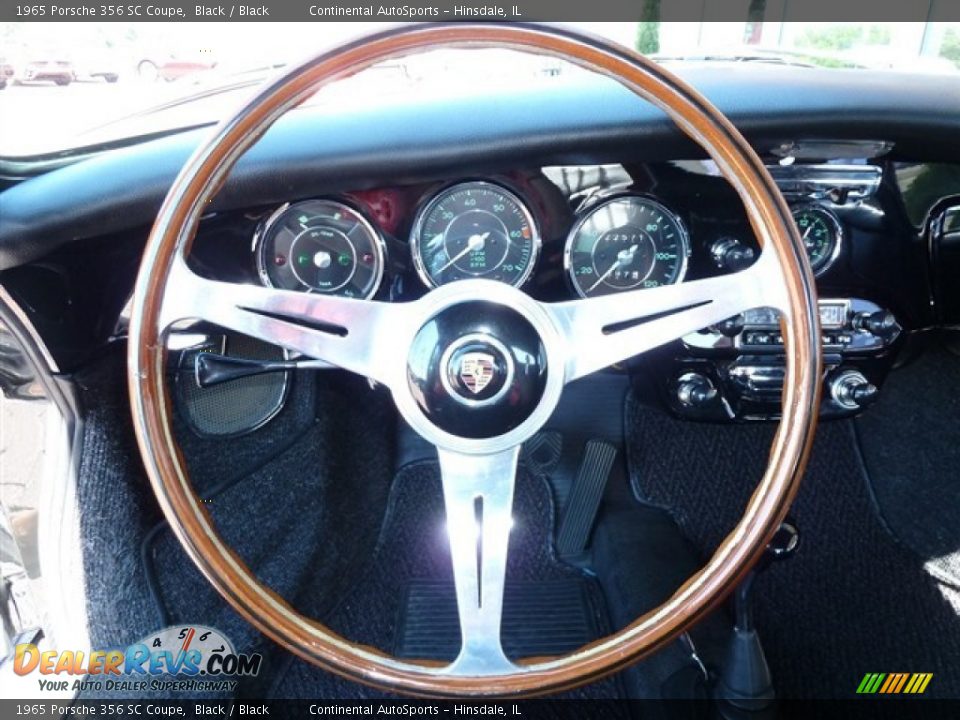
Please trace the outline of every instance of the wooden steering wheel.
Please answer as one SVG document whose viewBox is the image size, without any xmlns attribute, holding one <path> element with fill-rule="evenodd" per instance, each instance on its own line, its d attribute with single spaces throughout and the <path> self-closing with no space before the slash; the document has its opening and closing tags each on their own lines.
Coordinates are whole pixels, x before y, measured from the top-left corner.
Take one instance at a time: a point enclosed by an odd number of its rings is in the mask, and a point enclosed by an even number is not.
<svg viewBox="0 0 960 720">
<path fill-rule="evenodd" d="M 551 693 L 593 681 L 649 654 L 698 621 L 733 589 L 762 553 L 788 509 L 804 470 L 817 419 L 821 371 L 818 315 L 814 281 L 789 210 L 759 158 L 728 120 L 695 90 L 642 56 L 606 41 L 566 29 L 527 24 L 417 24 L 381 32 L 341 45 L 287 71 L 221 124 L 185 166 L 167 196 L 146 247 L 135 290 L 129 341 L 129 385 L 134 425 L 149 478 L 167 520 L 188 555 L 222 596 L 261 632 L 300 657 L 350 679 L 392 691 L 425 696 L 533 695 Z M 513 287 L 487 280 L 465 280 L 436 288 L 414 303 L 384 303 L 220 282 L 195 275 L 186 262 L 200 217 L 236 161 L 278 117 L 323 86 L 382 61 L 437 48 L 507 48 L 556 57 L 611 78 L 661 109 L 709 154 L 741 199 L 763 250 L 753 265 L 735 274 L 595 298 L 550 304 L 538 302 Z M 165 337 L 174 322 L 197 318 L 288 348 L 374 379 L 389 388 L 401 417 L 438 449 L 462 638 L 461 651 L 452 665 L 400 660 L 369 647 L 355 644 L 299 613 L 261 583 L 219 536 L 195 494 L 171 428 L 171 405 L 164 379 Z M 619 631 L 565 656 L 510 661 L 500 645 L 501 610 L 518 448 L 548 420 L 566 383 L 759 305 L 780 310 L 786 359 L 781 422 L 763 475 L 740 521 L 705 565 L 662 604 Z M 454 381 L 469 353 L 482 353 L 495 386 L 489 403 L 474 404 Z M 479 506 L 482 516 L 478 554 L 475 514 Z M 475 337 L 468 354 L 462 337 Z"/>
</svg>

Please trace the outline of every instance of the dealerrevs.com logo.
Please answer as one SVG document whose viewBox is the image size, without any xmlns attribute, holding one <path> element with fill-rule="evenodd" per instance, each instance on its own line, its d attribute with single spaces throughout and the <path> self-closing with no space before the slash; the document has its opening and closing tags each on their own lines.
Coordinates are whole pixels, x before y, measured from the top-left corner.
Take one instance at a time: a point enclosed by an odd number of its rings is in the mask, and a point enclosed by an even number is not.
<svg viewBox="0 0 960 720">
<path fill-rule="evenodd" d="M 16 646 L 13 669 L 19 675 L 39 674 L 40 689 L 54 691 L 87 689 L 113 691 L 178 690 L 188 691 L 231 690 L 237 683 L 229 678 L 257 675 L 261 671 L 262 654 L 236 654 L 231 642 L 218 631 L 204 626 L 170 626 L 125 648 L 88 652 L 71 650 L 61 651 L 53 650 L 41 651 L 33 643 Z M 70 681 L 62 676 L 74 676 Z"/>
</svg>

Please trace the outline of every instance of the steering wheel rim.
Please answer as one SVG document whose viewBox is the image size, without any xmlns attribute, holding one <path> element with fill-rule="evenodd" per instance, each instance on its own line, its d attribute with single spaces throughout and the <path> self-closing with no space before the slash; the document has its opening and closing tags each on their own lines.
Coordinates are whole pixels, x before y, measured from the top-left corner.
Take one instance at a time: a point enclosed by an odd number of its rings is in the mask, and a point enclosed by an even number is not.
<svg viewBox="0 0 960 720">
<path fill-rule="evenodd" d="M 129 387 L 135 432 L 151 484 L 172 530 L 194 563 L 226 600 L 261 632 L 304 659 L 350 679 L 390 690 L 425 696 L 546 694 L 591 682 L 645 656 L 683 632 L 721 601 L 757 560 L 789 508 L 805 468 L 816 425 L 821 375 L 820 334 L 814 280 L 789 210 L 759 158 L 726 118 L 698 93 L 670 73 L 632 51 L 569 29 L 522 24 L 461 23 L 400 26 L 349 42 L 288 70 L 221 125 L 184 167 L 165 199 L 147 244 L 135 288 L 128 347 Z M 672 316 L 689 325 L 752 301 L 781 311 L 785 354 L 783 418 L 774 439 L 767 469 L 741 519 L 707 563 L 663 603 L 621 630 L 565 656 L 517 665 L 488 660 L 477 645 L 466 663 L 439 669 L 435 663 L 400 662 L 373 648 L 356 645 L 302 615 L 256 579 L 240 558 L 220 539 L 202 503 L 197 500 L 170 425 L 170 401 L 164 380 L 165 334 L 177 319 L 201 317 L 241 331 L 274 329 L 274 343 L 297 346 L 294 334 L 270 318 L 274 304 L 257 305 L 264 294 L 252 286 L 229 286 L 237 296 L 229 305 L 252 313 L 241 325 L 227 310 L 218 283 L 196 277 L 185 265 L 201 214 L 239 157 L 284 113 L 321 87 L 383 61 L 438 47 L 498 47 L 555 56 L 611 78 L 660 108 L 710 155 L 741 198 L 763 251 L 752 269 L 735 274 L 736 286 L 707 280 L 656 289 L 550 305 L 536 303 L 518 291 L 467 280 L 432 291 L 409 319 L 391 324 L 386 304 L 329 298 L 297 299 L 275 290 L 289 317 L 334 326 L 356 322 L 358 327 L 396 326 L 399 338 L 412 342 L 418 328 L 459 292 L 490 292 L 502 306 L 528 302 L 543 323 L 552 354 L 563 362 L 551 373 L 566 382 L 608 365 L 617 341 L 630 345 L 628 357 L 665 342 L 666 324 L 653 321 L 607 337 L 634 293 L 645 293 L 674 309 L 682 299 L 695 301 Z M 516 467 L 518 438 L 542 425 L 559 396 L 559 389 L 519 424 L 525 428 L 499 444 L 453 443 L 441 434 L 426 435 L 438 445 L 448 514 L 460 481 L 455 464 L 478 458 L 470 481 Z M 401 364 L 361 362 L 360 354 L 377 350 L 374 345 L 359 346 L 348 337 L 326 360 L 385 382 L 399 398 Z M 513 487 L 494 493 L 493 510 L 509 514 Z M 407 421 L 419 417 L 409 402 L 396 403 Z M 470 642 L 461 606 L 461 627 L 465 649 Z M 594 329 L 588 324 L 596 314 L 606 324 Z M 583 342 L 580 334 L 594 332 L 595 342 Z M 180 300 L 166 291 L 176 284 Z M 709 294 L 723 292 L 722 302 Z"/>
</svg>

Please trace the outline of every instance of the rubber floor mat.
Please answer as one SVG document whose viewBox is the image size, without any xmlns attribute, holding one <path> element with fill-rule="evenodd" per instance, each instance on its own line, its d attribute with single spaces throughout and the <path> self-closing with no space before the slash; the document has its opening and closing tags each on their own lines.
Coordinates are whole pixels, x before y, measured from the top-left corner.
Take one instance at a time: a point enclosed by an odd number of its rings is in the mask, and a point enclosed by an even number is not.
<svg viewBox="0 0 960 720">
<path fill-rule="evenodd" d="M 505 653 L 512 659 L 568 653 L 606 634 L 607 628 L 602 625 L 602 610 L 596 607 L 595 594 L 586 579 L 573 578 L 539 582 L 519 582 L 505 587 L 501 638 Z M 448 582 L 425 580 L 409 584 L 398 624 L 399 629 L 396 655 L 409 659 L 454 660 L 460 646 L 460 633 L 454 585 Z"/>
<path fill-rule="evenodd" d="M 431 595 L 438 588 L 454 588 L 445 524 L 445 513 L 439 472 L 435 463 L 421 463 L 405 467 L 395 478 L 379 543 L 360 580 L 332 612 L 312 614 L 340 635 L 391 654 L 399 647 L 422 658 L 422 652 L 412 653 L 415 645 L 450 660 L 460 645 L 454 600 Z M 506 621 L 513 627 L 518 621 L 514 609 L 518 592 L 525 617 L 532 611 L 534 601 L 542 607 L 543 622 L 577 616 L 582 635 L 555 636 L 575 648 L 582 644 L 580 637 L 603 634 L 605 604 L 598 584 L 583 572 L 557 560 L 552 549 L 553 505 L 547 481 L 522 469 L 518 472 L 513 511 L 515 522 L 511 535 L 506 574 Z M 276 675 L 277 680 L 269 694 L 272 698 L 358 698 L 384 697 L 383 691 L 352 684 L 290 655 L 290 666 Z M 557 697 L 581 699 L 610 699 L 622 697 L 623 689 L 617 675 L 565 693 Z M 530 635 L 507 631 L 507 652 L 520 650 L 521 657 L 529 655 Z M 444 633 L 442 642 L 428 637 L 431 632 Z M 440 620 L 423 618 L 427 613 L 447 618 L 440 624 Z M 612 710 L 603 716 L 618 716 Z M 415 616 L 407 617 L 412 606 Z"/>
</svg>

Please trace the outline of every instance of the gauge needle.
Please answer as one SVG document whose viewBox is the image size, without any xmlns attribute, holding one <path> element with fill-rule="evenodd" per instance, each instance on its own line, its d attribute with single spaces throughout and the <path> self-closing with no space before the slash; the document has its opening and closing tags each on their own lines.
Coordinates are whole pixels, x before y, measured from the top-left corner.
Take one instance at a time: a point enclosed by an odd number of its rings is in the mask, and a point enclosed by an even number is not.
<svg viewBox="0 0 960 720">
<path fill-rule="evenodd" d="M 807 241 L 809 235 L 813 227 L 811 223 L 803 234 L 801 239 L 808 248 L 810 244 Z"/>
<path fill-rule="evenodd" d="M 486 239 L 490 236 L 490 231 L 482 234 L 474 234 L 468 239 L 466 247 L 436 272 L 439 274 L 455 263 L 471 251 L 483 249 Z"/>
<path fill-rule="evenodd" d="M 627 265 L 631 263 L 638 248 L 636 244 L 619 252 L 615 261 L 611 266 L 587 291 L 587 293 L 592 292 L 596 287 L 602 283 L 621 265 Z"/>
</svg>

